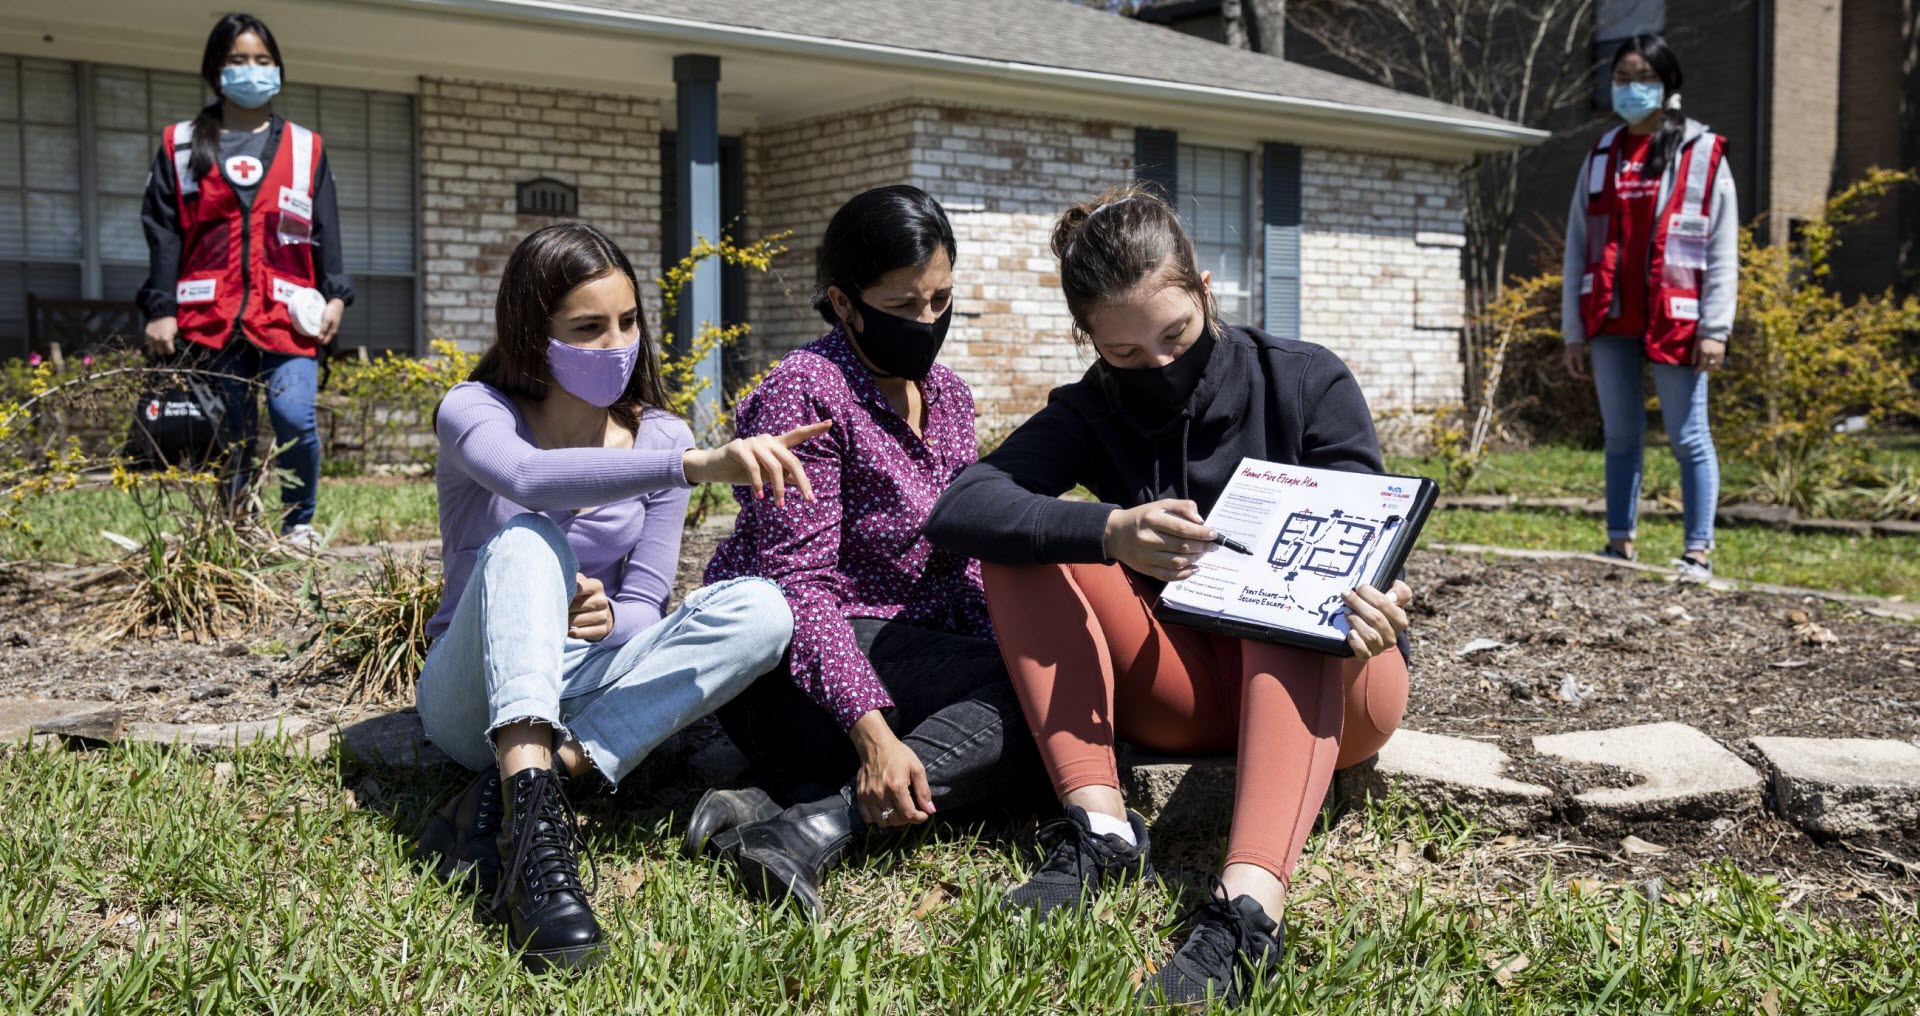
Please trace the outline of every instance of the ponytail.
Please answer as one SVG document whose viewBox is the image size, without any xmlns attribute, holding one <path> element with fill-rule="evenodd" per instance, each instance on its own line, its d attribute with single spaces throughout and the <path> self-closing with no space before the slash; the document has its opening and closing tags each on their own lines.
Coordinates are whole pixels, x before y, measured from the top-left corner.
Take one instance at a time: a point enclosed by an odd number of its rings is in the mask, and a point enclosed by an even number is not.
<svg viewBox="0 0 1920 1016">
<path fill-rule="evenodd" d="M 193 119 L 191 134 L 191 154 L 188 169 L 191 179 L 197 181 L 203 178 L 212 170 L 219 153 L 222 118 L 222 101 L 216 100 L 202 109 Z"/>
<path fill-rule="evenodd" d="M 1650 139 L 1648 156 L 1644 174 L 1648 178 L 1658 178 L 1674 163 L 1685 134 L 1686 115 L 1681 111 L 1680 95 L 1676 92 L 1667 97 L 1664 107 L 1662 123 Z"/>
</svg>

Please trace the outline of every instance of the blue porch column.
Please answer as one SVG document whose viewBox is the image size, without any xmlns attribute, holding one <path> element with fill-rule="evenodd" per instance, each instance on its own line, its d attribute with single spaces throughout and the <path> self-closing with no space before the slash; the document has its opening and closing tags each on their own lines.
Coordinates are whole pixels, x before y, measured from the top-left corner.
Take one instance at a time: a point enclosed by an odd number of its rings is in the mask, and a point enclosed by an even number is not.
<svg viewBox="0 0 1920 1016">
<path fill-rule="evenodd" d="M 719 57 L 684 53 L 674 58 L 678 123 L 676 133 L 676 214 L 673 226 L 680 251 L 691 251 L 700 238 L 717 243 L 721 230 L 718 107 Z M 674 328 L 682 343 L 690 345 L 704 323 L 722 323 L 722 267 L 716 258 L 700 263 L 686 291 L 682 293 Z M 700 435 L 717 420 L 722 392 L 722 352 L 716 348 L 698 366 L 698 376 L 707 382 L 695 408 L 693 427 Z"/>
</svg>

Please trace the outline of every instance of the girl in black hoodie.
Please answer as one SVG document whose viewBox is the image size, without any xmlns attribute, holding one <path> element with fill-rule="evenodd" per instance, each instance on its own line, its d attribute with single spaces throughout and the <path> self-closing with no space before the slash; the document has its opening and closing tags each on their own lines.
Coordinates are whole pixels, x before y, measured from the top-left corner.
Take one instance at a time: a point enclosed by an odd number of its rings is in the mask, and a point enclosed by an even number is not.
<svg viewBox="0 0 1920 1016">
<path fill-rule="evenodd" d="M 1007 904 L 1046 914 L 1100 887 L 1151 873 L 1145 822 L 1124 806 L 1114 757 L 1117 738 L 1166 754 L 1237 753 L 1239 774 L 1227 864 L 1195 930 L 1142 993 L 1150 1001 L 1241 1000 L 1277 971 L 1284 937 L 1278 921 L 1289 879 L 1335 770 L 1374 755 L 1397 726 L 1407 698 L 1407 672 L 1400 644 L 1412 592 L 1400 581 L 1385 593 L 1363 586 L 1348 598 L 1352 660 L 1163 624 L 1151 612 L 1163 582 L 1189 576 L 1214 535 L 1203 521 L 1243 456 L 1299 465 L 1378 473 L 1382 465 L 1370 413 L 1353 376 L 1336 356 L 1319 346 L 1220 323 L 1190 239 L 1170 206 L 1151 193 L 1127 187 L 1066 212 L 1052 238 L 1068 309 L 1100 357 L 1081 380 L 1053 391 L 1048 405 L 957 479 L 938 503 L 924 531 L 934 545 L 983 561 L 988 605 L 1014 683 L 1066 813 L 1041 830 L 1050 852 L 1032 878 L 1007 894 Z M 1094 492 L 1096 504 L 1058 498 L 1078 484 Z"/>
</svg>

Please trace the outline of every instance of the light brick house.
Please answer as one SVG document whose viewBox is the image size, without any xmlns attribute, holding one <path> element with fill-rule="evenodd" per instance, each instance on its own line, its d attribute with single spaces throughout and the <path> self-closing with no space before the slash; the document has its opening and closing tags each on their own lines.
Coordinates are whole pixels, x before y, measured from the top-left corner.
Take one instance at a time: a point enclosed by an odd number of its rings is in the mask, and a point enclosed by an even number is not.
<svg viewBox="0 0 1920 1016">
<path fill-rule="evenodd" d="M 346 322 L 345 343 L 414 350 L 441 336 L 475 347 L 489 339 L 497 273 L 514 243 L 550 219 L 519 205 L 520 185 L 555 180 L 577 198 L 577 215 L 609 229 L 649 275 L 693 237 L 726 228 L 743 240 L 790 229 L 790 250 L 769 274 L 703 272 L 687 313 L 754 324 L 736 369 L 748 369 L 824 330 L 807 304 L 814 246 L 834 208 L 862 188 L 899 181 L 920 185 L 946 204 L 959 236 L 957 320 L 943 360 L 973 383 L 989 427 L 1018 420 L 1091 357 L 1073 343 L 1047 240 L 1059 211 L 1109 184 L 1140 175 L 1169 189 L 1194 229 L 1228 316 L 1331 346 L 1355 368 L 1377 410 L 1419 408 L 1460 399 L 1460 166 L 1479 152 L 1535 143 L 1540 135 L 1492 118 L 1054 0 L 752 2 L 748 0 L 266 0 L 251 6 L 277 33 L 289 70 L 280 110 L 323 133 L 339 183 L 349 263 L 365 294 Z M 0 17 L 0 344 L 19 352 L 27 297 L 125 300 L 144 274 L 137 195 L 161 125 L 190 116 L 202 98 L 195 72 L 208 9 L 174 0 L 15 0 Z"/>
</svg>

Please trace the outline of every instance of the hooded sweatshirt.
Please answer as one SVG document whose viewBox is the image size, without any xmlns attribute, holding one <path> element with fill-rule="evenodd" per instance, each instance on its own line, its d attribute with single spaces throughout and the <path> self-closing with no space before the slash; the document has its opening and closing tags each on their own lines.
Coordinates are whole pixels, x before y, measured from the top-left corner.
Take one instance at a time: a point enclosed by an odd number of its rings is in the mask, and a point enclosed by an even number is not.
<svg viewBox="0 0 1920 1016">
<path fill-rule="evenodd" d="M 1329 350 L 1308 342 L 1279 339 L 1247 326 L 1221 328 L 1213 354 L 1186 409 L 1149 427 L 1117 402 L 1098 362 L 1077 382 L 1054 389 L 1047 405 L 1005 439 L 996 450 L 960 473 L 932 510 L 924 535 L 937 547 L 982 561 L 1011 564 L 1104 562 L 1105 524 L 1112 511 L 1170 498 L 1192 499 L 1203 516 L 1211 510 L 1242 458 L 1253 457 L 1286 464 L 1374 473 L 1382 472 L 1382 461 L 1368 405 L 1347 366 Z M 1093 492 L 1099 504 L 1058 498 L 1078 484 Z"/>
</svg>

